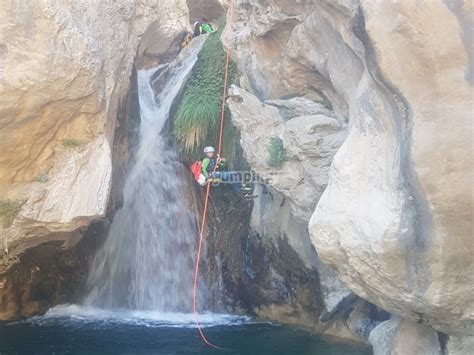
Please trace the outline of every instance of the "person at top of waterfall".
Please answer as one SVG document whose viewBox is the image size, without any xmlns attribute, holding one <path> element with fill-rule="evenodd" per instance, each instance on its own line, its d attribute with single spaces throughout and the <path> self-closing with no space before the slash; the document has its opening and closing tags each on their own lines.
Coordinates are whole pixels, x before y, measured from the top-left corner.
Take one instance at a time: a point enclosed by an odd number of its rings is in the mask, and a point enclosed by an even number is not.
<svg viewBox="0 0 474 355">
<path fill-rule="evenodd" d="M 194 32 L 194 36 L 196 37 L 202 34 L 206 34 L 211 33 L 215 31 L 211 23 L 210 23 L 205 19 L 204 18 L 201 22 L 200 20 L 195 21 L 193 26 Z"/>
<path fill-rule="evenodd" d="M 202 24 L 201 22 L 200 29 L 201 34 L 206 34 L 214 32 L 215 30 L 210 22 L 205 19 L 203 19 L 203 23 Z"/>
<path fill-rule="evenodd" d="M 201 23 L 200 20 L 196 20 L 193 25 L 193 33 L 194 37 L 196 37 L 200 35 L 201 34 L 200 31 L 200 27 Z"/>
</svg>

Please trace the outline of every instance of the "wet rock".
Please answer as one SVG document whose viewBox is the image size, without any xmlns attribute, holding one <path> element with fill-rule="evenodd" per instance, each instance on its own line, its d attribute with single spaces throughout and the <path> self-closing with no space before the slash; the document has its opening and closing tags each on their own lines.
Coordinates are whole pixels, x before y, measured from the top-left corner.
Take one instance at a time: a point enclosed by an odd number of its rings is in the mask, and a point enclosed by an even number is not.
<svg viewBox="0 0 474 355">
<path fill-rule="evenodd" d="M 14 265 L 10 267 L 8 271 L 0 276 L 0 320 L 19 320 L 46 312 L 50 307 L 63 303 L 80 303 L 84 292 L 87 274 L 88 264 L 98 245 L 102 241 L 107 229 L 107 222 L 95 222 L 86 230 L 81 233 L 77 232 L 75 238 L 80 240 L 75 246 L 65 249 L 60 241 L 47 241 L 38 246 L 32 247 L 23 252 Z"/>
<path fill-rule="evenodd" d="M 209 287 L 210 296 L 207 305 L 216 311 L 249 314 L 261 319 L 294 325 L 315 333 L 327 335 L 336 341 L 353 343 L 359 345 L 364 344 L 364 340 L 351 330 L 343 320 L 335 318 L 322 325 L 319 319 L 325 308 L 322 298 L 315 261 L 317 257 L 310 243 L 307 230 L 291 218 L 291 210 L 283 195 L 271 188 L 256 184 L 254 193 L 260 196 L 251 203 L 235 196 L 233 190 L 220 187 L 213 189 L 212 205 L 209 214 L 209 226 L 211 234 L 207 237 L 206 252 L 203 274 Z M 280 223 L 275 223 L 275 218 L 279 218 Z"/>
</svg>

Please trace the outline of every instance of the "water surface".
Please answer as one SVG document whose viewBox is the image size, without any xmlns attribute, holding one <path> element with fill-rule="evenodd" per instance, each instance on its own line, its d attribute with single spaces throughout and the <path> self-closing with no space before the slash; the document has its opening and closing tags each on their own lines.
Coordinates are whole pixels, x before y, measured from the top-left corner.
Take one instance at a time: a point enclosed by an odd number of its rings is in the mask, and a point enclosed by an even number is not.
<svg viewBox="0 0 474 355">
<path fill-rule="evenodd" d="M 193 322 L 193 316 L 188 314 L 133 311 L 101 311 L 96 309 L 73 306 L 61 306 L 52 309 L 44 317 L 35 317 L 29 320 L 0 326 L 0 353 L 5 354 L 227 354 L 260 354 L 369 355 L 370 351 L 342 345 L 333 345 L 320 338 L 290 327 L 263 323 L 255 323 L 250 318 L 216 314 L 200 315 L 200 320 L 205 326 L 205 332 L 211 341 L 230 350 L 220 351 L 212 349 L 203 344 L 198 335 Z"/>
</svg>

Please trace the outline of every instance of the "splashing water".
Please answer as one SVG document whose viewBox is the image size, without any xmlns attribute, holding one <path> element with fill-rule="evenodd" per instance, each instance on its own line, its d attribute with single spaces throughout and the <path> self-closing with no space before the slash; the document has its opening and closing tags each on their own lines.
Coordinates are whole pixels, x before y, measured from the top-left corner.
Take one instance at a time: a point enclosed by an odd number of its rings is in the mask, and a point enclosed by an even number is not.
<svg viewBox="0 0 474 355">
<path fill-rule="evenodd" d="M 140 310 L 151 310 L 171 312 L 189 312 L 191 308 L 193 275 L 193 266 L 195 258 L 196 232 L 196 223 L 194 213 L 186 202 L 186 183 L 182 177 L 182 168 L 176 152 L 166 141 L 166 124 L 173 101 L 179 93 L 191 72 L 202 44 L 201 42 L 183 50 L 179 57 L 172 63 L 148 70 L 138 70 L 138 88 L 141 120 L 139 142 L 134 164 L 129 173 L 124 188 L 124 205 L 115 215 L 108 238 L 93 260 L 88 280 L 89 292 L 83 303 L 87 306 L 105 308 L 124 308 Z M 163 88 L 155 99 L 152 80 L 164 82 Z"/>
<path fill-rule="evenodd" d="M 120 325 L 124 325 L 163 328 L 195 328 L 196 326 L 194 315 L 191 313 L 185 313 L 120 309 L 108 310 L 75 305 L 59 305 L 49 310 L 42 316 L 37 316 L 18 322 L 19 324 L 46 325 L 79 326 L 88 324 L 94 327 L 114 327 Z M 229 326 L 248 324 L 256 324 L 249 317 L 224 314 L 208 313 L 200 315 L 200 323 L 201 327 Z"/>
</svg>

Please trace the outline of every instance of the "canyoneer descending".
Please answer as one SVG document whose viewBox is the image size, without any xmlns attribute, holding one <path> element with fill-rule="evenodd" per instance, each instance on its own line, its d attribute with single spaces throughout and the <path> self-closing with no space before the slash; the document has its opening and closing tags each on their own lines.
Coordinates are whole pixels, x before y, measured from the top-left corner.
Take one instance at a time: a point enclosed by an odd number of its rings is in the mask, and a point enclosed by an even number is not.
<svg viewBox="0 0 474 355">
<path fill-rule="evenodd" d="M 204 203 L 202 211 L 202 217 L 199 229 L 199 233 L 197 253 L 195 262 L 193 287 L 192 308 L 199 334 L 203 342 L 207 345 L 214 348 L 221 349 L 220 347 L 215 345 L 208 340 L 201 327 L 198 315 L 198 295 L 199 275 L 200 263 L 205 235 L 206 220 L 209 203 L 211 184 L 206 184 L 206 189 Z M 224 70 L 223 87 L 221 103 L 220 126 L 219 128 L 217 156 L 219 158 L 222 151 L 222 146 L 224 126 L 225 116 L 225 105 L 229 80 L 230 46 L 228 46 L 226 52 Z M 233 22 L 234 0 L 230 0 L 228 15 L 228 26 L 225 35 L 229 41 Z M 214 149 L 213 155 L 210 151 L 208 158 L 213 158 L 216 153 Z M 202 174 L 202 161 L 201 164 L 201 169 L 200 174 Z M 195 22 L 195 30 L 197 24 Z"/>
<path fill-rule="evenodd" d="M 221 183 L 230 184 L 235 191 L 243 194 L 246 199 L 250 199 L 256 196 L 252 196 L 252 188 L 249 181 L 244 183 L 242 173 L 237 171 L 230 171 L 222 170 L 225 165 L 225 160 L 216 155 L 215 147 L 208 146 L 203 149 L 204 158 L 193 163 L 191 167 L 191 170 L 196 181 L 200 186 L 204 186 L 210 183 L 217 185 Z"/>
</svg>

